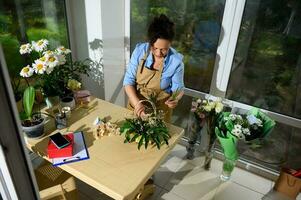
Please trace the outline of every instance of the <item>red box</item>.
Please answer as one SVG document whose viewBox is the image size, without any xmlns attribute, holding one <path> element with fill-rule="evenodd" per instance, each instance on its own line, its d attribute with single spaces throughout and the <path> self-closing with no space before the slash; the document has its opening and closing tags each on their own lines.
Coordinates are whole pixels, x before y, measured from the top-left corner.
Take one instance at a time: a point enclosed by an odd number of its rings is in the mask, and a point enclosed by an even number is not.
<svg viewBox="0 0 301 200">
<path fill-rule="evenodd" d="M 63 148 L 59 149 L 55 146 L 51 140 L 50 138 L 49 140 L 47 149 L 48 157 L 51 158 L 68 157 L 72 156 L 73 154 L 73 149 L 74 137 L 73 133 L 71 133 L 63 136 L 67 137 L 65 138 L 70 141 L 70 144 L 67 146 Z"/>
</svg>

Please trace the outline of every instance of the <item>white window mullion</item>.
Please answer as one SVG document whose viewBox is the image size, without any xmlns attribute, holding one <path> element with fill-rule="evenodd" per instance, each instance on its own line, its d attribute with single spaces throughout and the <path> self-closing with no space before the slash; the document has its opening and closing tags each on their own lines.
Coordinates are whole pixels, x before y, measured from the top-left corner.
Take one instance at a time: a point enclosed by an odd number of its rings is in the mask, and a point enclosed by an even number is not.
<svg viewBox="0 0 301 200">
<path fill-rule="evenodd" d="M 125 49 L 125 66 L 127 66 L 129 62 L 130 58 L 130 0 L 125 0 L 125 16 L 124 20 L 125 26 L 125 41 L 124 45 Z"/>
<path fill-rule="evenodd" d="M 219 45 L 217 49 L 217 52 L 215 68 L 210 90 L 210 94 L 218 96 L 225 97 L 227 87 L 229 80 L 233 60 L 237 41 L 244 9 L 245 3 L 246 0 L 227 0 L 225 6 L 223 18 L 222 23 L 222 28 L 221 32 Z"/>
</svg>

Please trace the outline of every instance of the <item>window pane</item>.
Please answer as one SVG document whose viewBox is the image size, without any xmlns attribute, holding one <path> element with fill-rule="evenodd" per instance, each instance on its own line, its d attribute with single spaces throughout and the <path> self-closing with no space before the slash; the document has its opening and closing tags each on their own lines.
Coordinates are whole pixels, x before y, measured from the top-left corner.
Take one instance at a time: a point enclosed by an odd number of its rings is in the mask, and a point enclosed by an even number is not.
<svg viewBox="0 0 301 200">
<path fill-rule="evenodd" d="M 284 124 L 277 122 L 276 126 L 271 134 L 264 143 L 262 147 L 257 148 L 253 148 L 253 149 L 246 145 L 242 143 L 239 146 L 239 151 L 241 154 L 241 158 L 244 158 L 250 161 L 278 171 L 281 167 L 286 166 L 291 168 L 296 169 L 300 168 L 301 161 L 301 157 L 299 156 L 301 139 L 301 129 L 296 129 Z"/>
<path fill-rule="evenodd" d="M 185 95 L 184 95 L 178 105 L 173 111 L 172 119 L 172 123 L 185 129 L 185 137 L 189 137 L 189 127 L 188 127 L 190 122 L 189 121 L 193 115 L 190 111 L 191 109 L 191 105 L 193 98 L 189 96 Z"/>
<path fill-rule="evenodd" d="M 161 13 L 165 14 L 175 22 L 176 28 L 176 36 L 172 46 L 184 55 L 185 73 L 185 87 L 209 93 L 215 59 L 219 36 L 221 27 L 221 23 L 225 1 L 226 0 L 217 0 L 213 1 L 205 0 L 200 1 L 198 0 L 173 0 L 161 1 L 139 0 L 131 0 L 131 50 L 133 50 L 138 42 L 146 41 L 146 35 L 147 27 L 153 17 Z"/>
<path fill-rule="evenodd" d="M 61 44 L 68 48 L 68 40 L 66 18 L 64 3 L 62 0 L 35 0 L 29 1 L 25 0 L 15 1 L 10 1 L 0 0 L 0 43 L 2 44 L 14 92 L 16 100 L 21 99 L 22 89 L 22 83 L 19 85 L 19 72 L 26 63 L 30 63 L 30 57 L 20 56 L 19 50 L 20 44 L 26 43 L 35 40 L 35 41 L 44 38 L 49 40 L 50 47 L 51 49 Z"/>
<path fill-rule="evenodd" d="M 298 118 L 301 118 L 301 53 L 301 1 L 280 1 L 276 0 L 266 1 L 253 1 L 247 0 L 244 13 L 232 68 L 230 79 L 226 96 L 231 99 L 248 104 L 269 110 Z"/>
</svg>

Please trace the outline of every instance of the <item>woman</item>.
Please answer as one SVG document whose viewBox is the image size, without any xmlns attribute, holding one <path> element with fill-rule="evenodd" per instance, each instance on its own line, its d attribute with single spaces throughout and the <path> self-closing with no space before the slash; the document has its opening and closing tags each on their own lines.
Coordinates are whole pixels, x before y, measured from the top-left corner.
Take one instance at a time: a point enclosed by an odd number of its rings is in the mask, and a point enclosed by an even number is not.
<svg viewBox="0 0 301 200">
<path fill-rule="evenodd" d="M 183 56 L 176 51 L 175 49 L 171 48 L 171 43 L 174 37 L 174 23 L 169 20 L 165 15 L 160 15 L 159 17 L 155 17 L 149 26 L 148 31 L 148 43 L 138 43 L 132 54 L 125 76 L 123 84 L 129 100 L 128 108 L 134 111 L 136 115 L 144 117 L 145 113 L 145 105 L 139 100 L 147 99 L 151 99 L 155 102 L 157 109 L 163 110 L 165 114 L 165 120 L 170 122 L 172 112 L 172 109 L 176 107 L 183 94 L 184 82 L 183 84 L 184 65 L 182 61 Z"/>
</svg>

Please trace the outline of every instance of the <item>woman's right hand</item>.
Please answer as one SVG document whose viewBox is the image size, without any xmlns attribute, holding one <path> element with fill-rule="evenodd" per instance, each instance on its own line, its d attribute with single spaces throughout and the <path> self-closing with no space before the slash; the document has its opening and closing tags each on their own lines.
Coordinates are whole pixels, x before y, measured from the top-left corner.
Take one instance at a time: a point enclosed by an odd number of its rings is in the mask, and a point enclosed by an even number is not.
<svg viewBox="0 0 301 200">
<path fill-rule="evenodd" d="M 144 117 L 145 115 L 145 109 L 144 105 L 140 102 L 139 102 L 135 105 L 134 109 L 134 113 L 139 117 Z"/>
</svg>

